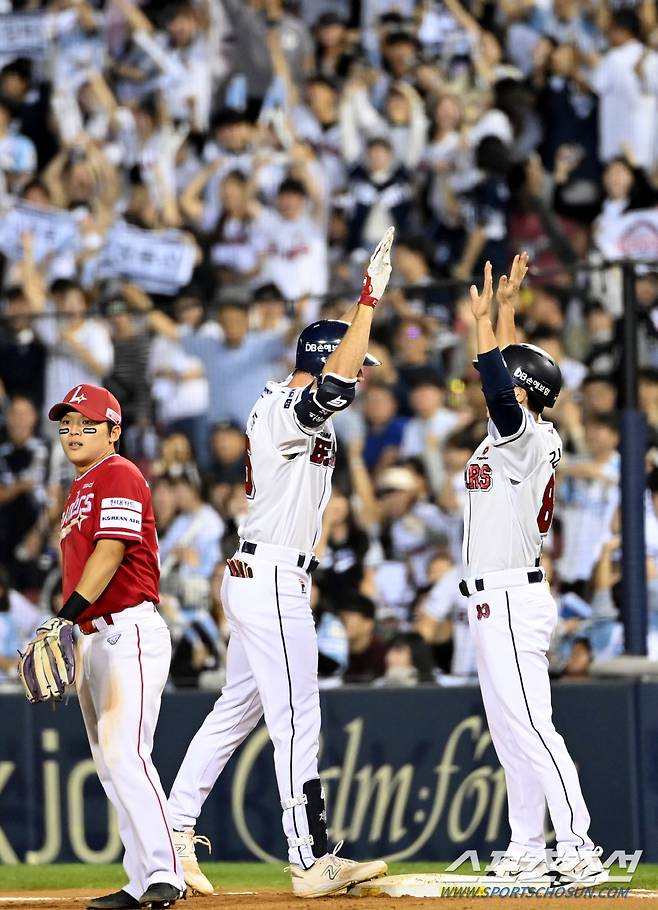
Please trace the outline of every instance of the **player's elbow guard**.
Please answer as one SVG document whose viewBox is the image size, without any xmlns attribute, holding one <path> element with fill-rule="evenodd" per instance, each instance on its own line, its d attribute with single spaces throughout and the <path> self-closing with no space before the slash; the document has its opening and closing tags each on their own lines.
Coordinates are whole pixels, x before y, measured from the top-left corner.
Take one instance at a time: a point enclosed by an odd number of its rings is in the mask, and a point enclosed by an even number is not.
<svg viewBox="0 0 658 910">
<path fill-rule="evenodd" d="M 301 425 L 309 429 L 314 429 L 319 427 L 333 414 L 346 409 L 354 400 L 356 393 L 356 379 L 348 379 L 332 373 L 327 373 L 320 377 L 317 388 L 313 390 L 307 389 L 295 407 L 296 416 Z"/>
</svg>

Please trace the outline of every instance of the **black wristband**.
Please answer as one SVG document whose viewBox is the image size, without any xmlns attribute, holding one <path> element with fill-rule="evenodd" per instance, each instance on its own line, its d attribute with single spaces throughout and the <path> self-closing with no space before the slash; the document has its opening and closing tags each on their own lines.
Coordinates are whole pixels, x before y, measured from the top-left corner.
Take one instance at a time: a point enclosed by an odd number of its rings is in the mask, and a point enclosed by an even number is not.
<svg viewBox="0 0 658 910">
<path fill-rule="evenodd" d="M 72 622 L 76 622 L 78 618 L 91 603 L 78 592 L 74 591 L 67 600 L 62 609 L 58 615 L 61 618 L 68 620 Z"/>
</svg>

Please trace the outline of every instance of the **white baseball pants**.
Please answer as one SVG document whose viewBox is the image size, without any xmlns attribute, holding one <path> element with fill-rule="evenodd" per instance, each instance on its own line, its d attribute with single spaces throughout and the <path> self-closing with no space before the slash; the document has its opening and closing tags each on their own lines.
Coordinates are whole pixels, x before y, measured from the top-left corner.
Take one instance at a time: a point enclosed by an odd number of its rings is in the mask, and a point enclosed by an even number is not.
<svg viewBox="0 0 658 910">
<path fill-rule="evenodd" d="M 239 552 L 236 556 L 253 569 L 252 578 L 233 577 L 226 569 L 220 594 L 231 632 L 227 654 L 226 682 L 221 695 L 190 744 L 173 786 L 168 806 L 176 830 L 194 827 L 205 800 L 232 754 L 255 727 L 263 715 L 274 747 L 275 770 L 283 812 L 282 818 L 290 862 L 309 868 L 315 861 L 309 839 L 308 819 L 302 800 L 304 783 L 318 777 L 318 755 L 321 718 L 317 677 L 318 656 L 317 641 L 310 603 L 310 576 L 291 562 L 274 561 L 272 553 L 285 548 L 268 547 L 268 558 Z"/>
<path fill-rule="evenodd" d="M 593 848 L 588 832 L 590 819 L 580 787 L 577 770 L 561 736 L 553 726 L 550 685 L 546 653 L 557 621 L 557 607 L 545 582 L 477 592 L 468 598 L 469 623 L 476 647 L 478 671 L 484 705 L 491 737 L 506 778 L 511 839 L 509 853 L 515 856 L 540 854 L 545 850 L 544 821 L 545 799 L 548 805 L 560 852 L 578 847 Z"/>
<path fill-rule="evenodd" d="M 78 645 L 78 696 L 94 762 L 105 793 L 117 812 L 119 831 L 125 850 L 123 866 L 130 881 L 123 888 L 137 900 L 153 882 L 167 882 L 184 891 L 184 885 L 173 843 L 165 795 L 151 757 L 154 734 L 160 709 L 161 697 L 168 675 L 171 656 L 171 642 L 169 630 L 152 603 L 144 602 L 112 616 L 114 624 L 108 626 L 102 618 L 95 621 L 97 632 L 81 636 Z"/>
</svg>

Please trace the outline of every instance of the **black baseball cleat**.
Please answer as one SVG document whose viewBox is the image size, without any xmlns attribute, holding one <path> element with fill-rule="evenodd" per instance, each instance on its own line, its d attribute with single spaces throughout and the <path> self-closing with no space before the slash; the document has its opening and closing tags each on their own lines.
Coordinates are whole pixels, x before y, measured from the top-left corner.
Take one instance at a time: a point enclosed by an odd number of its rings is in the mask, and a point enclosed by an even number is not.
<svg viewBox="0 0 658 910">
<path fill-rule="evenodd" d="M 150 885 L 141 897 L 138 905 L 141 907 L 147 907 L 153 910 L 164 910 L 174 905 L 178 899 L 185 898 L 185 892 L 181 892 L 178 888 L 168 883 L 157 882 Z"/>
<path fill-rule="evenodd" d="M 122 889 L 122 890 L 103 896 L 91 899 L 87 905 L 87 910 L 138 910 L 140 907 L 140 902 Z"/>
</svg>

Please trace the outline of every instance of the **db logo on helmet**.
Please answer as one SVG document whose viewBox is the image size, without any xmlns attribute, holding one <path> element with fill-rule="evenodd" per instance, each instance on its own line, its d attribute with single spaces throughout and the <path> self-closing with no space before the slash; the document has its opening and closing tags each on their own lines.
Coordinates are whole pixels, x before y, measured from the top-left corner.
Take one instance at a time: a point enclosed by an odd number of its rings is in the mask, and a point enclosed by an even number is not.
<svg viewBox="0 0 658 910">
<path fill-rule="evenodd" d="M 323 352 L 325 351 L 330 353 L 334 351 L 338 344 L 327 343 L 323 343 L 305 342 L 305 352 Z"/>
</svg>

